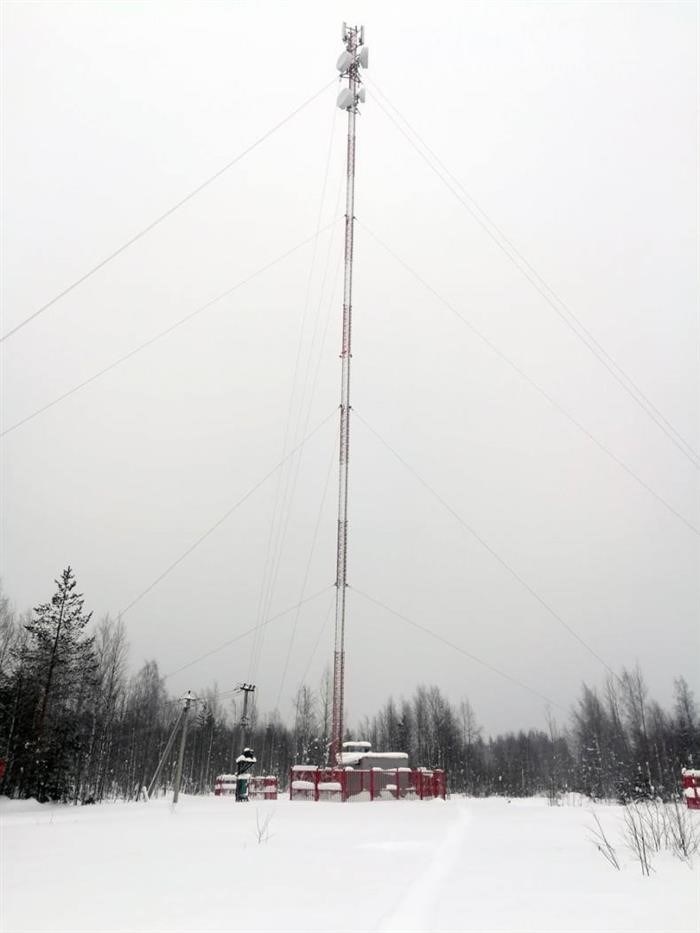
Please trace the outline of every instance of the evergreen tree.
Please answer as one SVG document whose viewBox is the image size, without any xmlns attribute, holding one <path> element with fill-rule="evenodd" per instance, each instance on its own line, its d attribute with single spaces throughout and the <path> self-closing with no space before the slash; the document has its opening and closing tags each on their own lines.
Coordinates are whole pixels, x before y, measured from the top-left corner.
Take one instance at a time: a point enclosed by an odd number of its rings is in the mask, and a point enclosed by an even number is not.
<svg viewBox="0 0 700 933">
<path fill-rule="evenodd" d="M 84 598 L 76 589 L 76 582 L 72 569 L 67 567 L 56 582 L 57 589 L 50 601 L 35 608 L 33 619 L 25 625 L 28 637 L 19 666 L 27 684 L 25 692 L 33 707 L 32 723 L 24 723 L 27 735 L 23 753 L 24 790 L 40 799 L 66 799 L 78 790 L 80 765 L 87 741 L 88 718 L 85 706 L 95 675 L 94 638 L 84 633 L 92 614 L 84 612 Z"/>
</svg>

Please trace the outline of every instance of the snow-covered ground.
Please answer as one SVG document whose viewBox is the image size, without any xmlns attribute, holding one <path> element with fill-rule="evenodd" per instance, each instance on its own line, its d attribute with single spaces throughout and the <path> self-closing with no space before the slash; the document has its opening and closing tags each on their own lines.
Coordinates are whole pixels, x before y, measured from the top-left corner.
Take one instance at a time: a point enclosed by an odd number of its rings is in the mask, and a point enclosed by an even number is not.
<svg viewBox="0 0 700 933">
<path fill-rule="evenodd" d="M 388 930 L 697 931 L 700 918 L 698 861 L 690 868 L 669 853 L 654 856 L 652 876 L 644 877 L 623 843 L 621 807 L 597 806 L 595 810 L 620 855 L 622 871 L 612 868 L 589 841 L 593 820 L 590 804 L 550 807 L 545 800 L 465 799 L 426 802 L 316 803 L 280 801 L 237 805 L 229 798 L 182 797 L 175 811 L 167 800 L 131 804 L 117 803 L 75 808 L 0 799 L 0 927 L 1 931 L 298 930 Z"/>
</svg>

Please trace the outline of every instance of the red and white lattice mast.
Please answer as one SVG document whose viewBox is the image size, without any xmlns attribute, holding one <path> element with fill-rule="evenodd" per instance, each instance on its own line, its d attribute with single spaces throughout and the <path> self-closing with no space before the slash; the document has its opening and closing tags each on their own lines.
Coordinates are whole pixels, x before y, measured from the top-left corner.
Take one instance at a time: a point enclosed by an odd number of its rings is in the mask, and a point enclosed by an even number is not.
<svg viewBox="0 0 700 933">
<path fill-rule="evenodd" d="M 354 214 L 355 163 L 356 145 L 356 119 L 359 103 L 365 102 L 364 90 L 361 86 L 360 68 L 368 65 L 368 51 L 364 43 L 364 27 L 351 27 L 344 23 L 342 33 L 345 50 L 338 59 L 337 67 L 343 77 L 348 79 L 348 86 L 342 89 L 338 97 L 337 106 L 348 113 L 347 146 L 343 313 L 341 358 L 342 363 L 340 418 L 338 520 L 337 525 L 337 562 L 332 719 L 330 762 L 335 765 L 342 750 L 344 715 L 344 692 L 345 654 L 344 647 L 347 593 L 348 495 L 348 482 L 350 427 L 350 387 Z"/>
</svg>

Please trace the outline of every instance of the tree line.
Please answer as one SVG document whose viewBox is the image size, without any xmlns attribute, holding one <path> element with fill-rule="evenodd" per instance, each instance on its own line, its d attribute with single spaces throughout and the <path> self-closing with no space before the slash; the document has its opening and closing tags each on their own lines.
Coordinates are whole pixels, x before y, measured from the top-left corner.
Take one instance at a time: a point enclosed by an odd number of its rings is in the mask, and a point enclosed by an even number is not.
<svg viewBox="0 0 700 933">
<path fill-rule="evenodd" d="M 0 758 L 6 762 L 0 793 L 10 796 L 83 803 L 112 798 L 139 799 L 154 774 L 181 708 L 177 698 L 171 696 L 154 660 L 131 676 L 127 672 L 128 647 L 124 623 L 107 616 L 94 624 L 70 566 L 59 577 L 52 600 L 24 614 L 15 614 L 7 597 L 0 594 Z M 411 764 L 446 769 L 449 791 L 473 795 L 548 796 L 553 803 L 566 792 L 622 801 L 650 798 L 671 799 L 678 794 L 681 767 L 700 767 L 700 713 L 684 678 L 675 680 L 673 709 L 664 710 L 650 697 L 640 670 L 636 668 L 608 678 L 600 689 L 584 683 L 567 722 L 559 726 L 549 714 L 546 728 L 486 737 L 467 698 L 454 706 L 436 686 L 418 686 L 410 699 L 389 700 L 377 714 L 359 723 L 354 737 L 369 740 L 376 749 L 408 752 Z M 258 760 L 257 773 L 277 775 L 283 787 L 292 763 L 325 764 L 330 740 L 330 681 L 327 673 L 317 691 L 303 683 L 296 692 L 293 722 L 285 723 L 276 712 L 263 717 L 254 713 L 246 736 L 233 713 L 231 700 L 212 686 L 196 705 L 189 728 L 183 775 L 183 792 L 210 793 L 217 774 L 235 771 L 235 759 L 245 743 L 254 747 Z M 161 773 L 159 790 L 164 791 L 172 780 L 175 753 Z"/>
</svg>

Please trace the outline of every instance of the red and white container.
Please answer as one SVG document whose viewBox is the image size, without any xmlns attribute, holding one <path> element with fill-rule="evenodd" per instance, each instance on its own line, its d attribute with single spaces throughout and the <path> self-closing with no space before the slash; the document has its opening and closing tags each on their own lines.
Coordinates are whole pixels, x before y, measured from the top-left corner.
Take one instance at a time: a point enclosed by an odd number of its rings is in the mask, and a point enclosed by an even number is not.
<svg viewBox="0 0 700 933">
<path fill-rule="evenodd" d="M 683 794 L 688 808 L 693 809 L 700 809 L 700 770 L 694 769 L 682 769 Z"/>
</svg>

